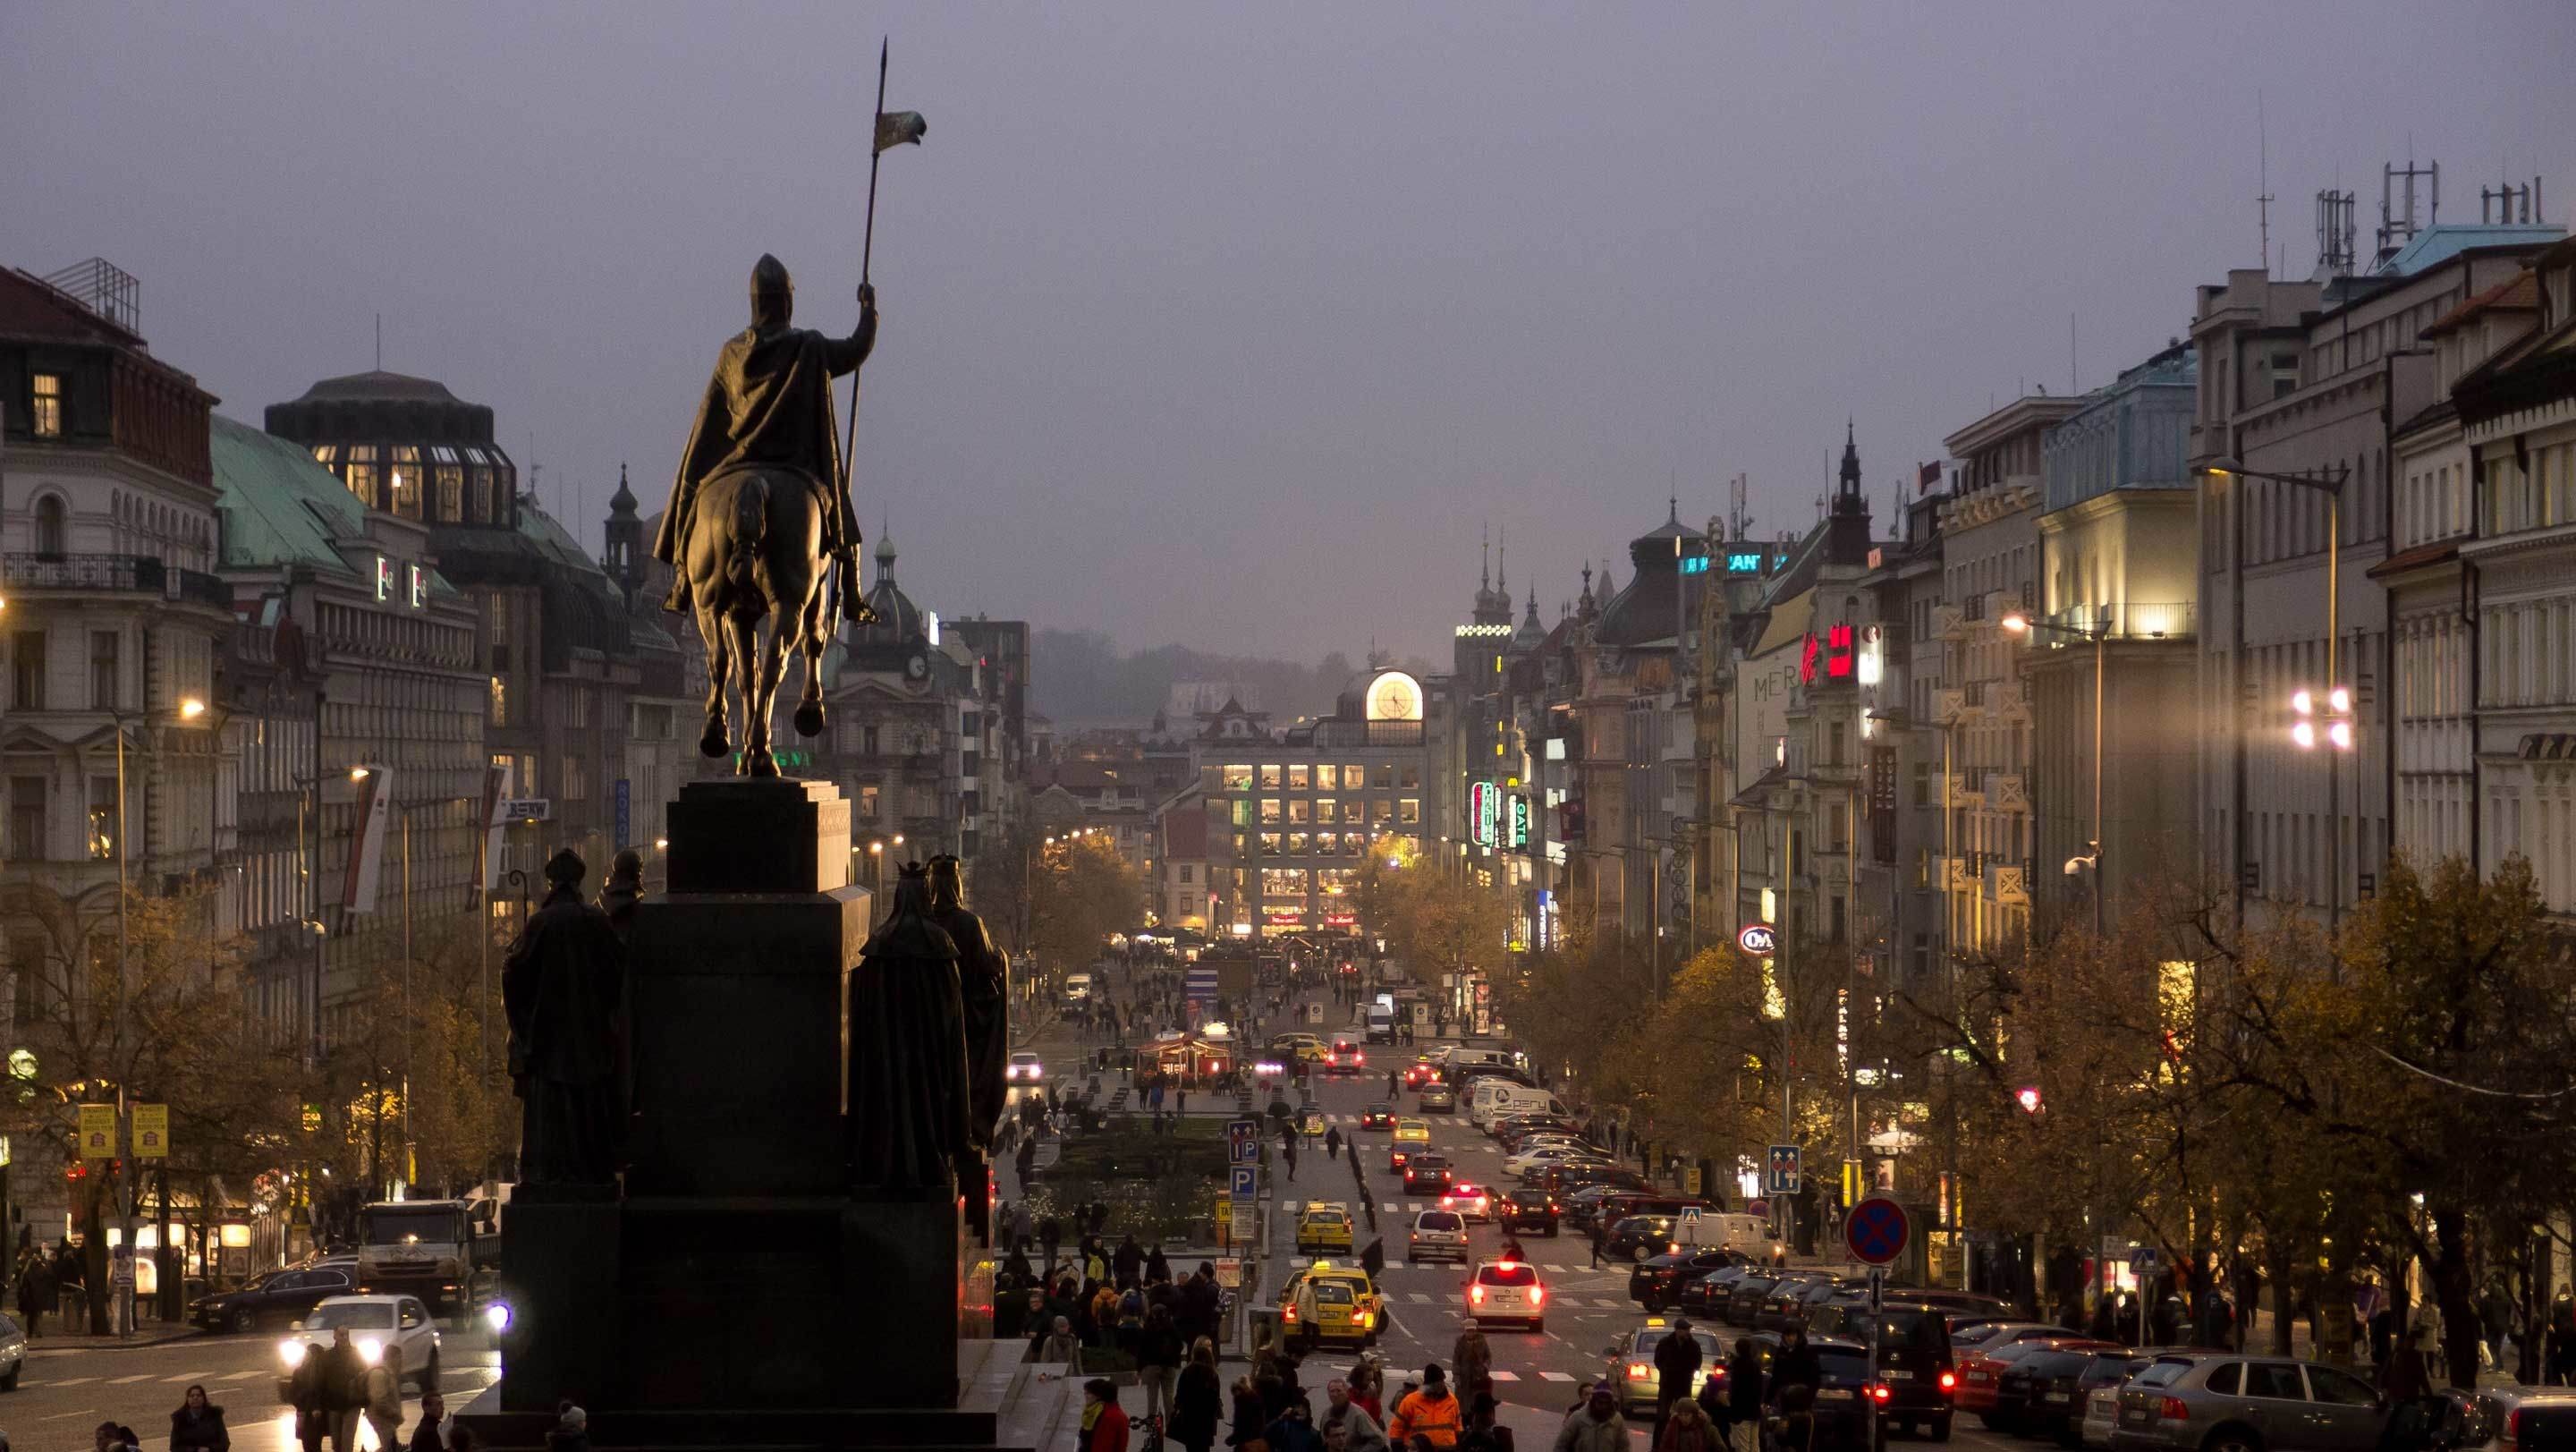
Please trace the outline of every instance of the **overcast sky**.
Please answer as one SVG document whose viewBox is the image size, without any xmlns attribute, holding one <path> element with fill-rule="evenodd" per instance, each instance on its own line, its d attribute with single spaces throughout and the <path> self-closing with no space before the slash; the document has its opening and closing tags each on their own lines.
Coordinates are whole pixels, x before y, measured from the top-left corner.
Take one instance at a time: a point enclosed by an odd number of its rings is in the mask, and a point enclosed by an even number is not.
<svg viewBox="0 0 2576 1452">
<path fill-rule="evenodd" d="M 1441 656 L 1474 588 L 1481 523 L 1507 531 L 1515 595 L 1534 579 L 1550 621 L 1579 568 L 1663 519 L 1668 485 L 1693 521 L 1723 510 L 1725 478 L 1749 473 L 1760 533 L 1806 525 L 1850 415 L 1877 508 L 1941 439 L 2029 381 L 2060 389 L 2092 387 L 2186 328 L 2194 285 L 2257 262 L 2257 92 L 2268 118 L 2274 238 L 2299 276 L 2313 264 L 2313 193 L 2336 182 L 2360 192 L 2366 250 L 2384 160 L 2440 159 L 2445 219 L 2476 218 L 2479 186 L 2540 173 L 2551 215 L 2576 206 L 2576 36 L 2564 0 L 2507 3 L 1647 4 L 592 5 L 8 4 L 0 7 L 0 262 L 39 272 L 101 254 L 142 278 L 142 331 L 245 422 L 321 377 L 369 368 L 380 311 L 386 368 L 433 377 L 496 411 L 500 439 L 593 545 L 621 460 L 657 507 L 717 345 L 747 320 L 746 275 L 764 249 L 795 271 L 801 324 L 839 329 L 853 322 L 877 38 L 892 33 L 891 107 L 928 115 L 928 142 L 885 159 L 874 271 L 886 317 L 860 420 L 860 509 L 890 515 L 902 582 L 929 607 L 1109 630 L 1123 642 L 1304 656 L 1379 644 Z"/>
</svg>

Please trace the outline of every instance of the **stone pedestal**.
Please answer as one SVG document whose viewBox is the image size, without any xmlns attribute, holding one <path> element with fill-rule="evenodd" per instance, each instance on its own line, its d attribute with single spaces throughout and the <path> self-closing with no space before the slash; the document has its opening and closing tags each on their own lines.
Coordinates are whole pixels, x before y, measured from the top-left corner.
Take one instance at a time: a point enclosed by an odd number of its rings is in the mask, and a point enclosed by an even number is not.
<svg viewBox="0 0 2576 1452">
<path fill-rule="evenodd" d="M 858 959 L 872 919 L 868 892 L 848 884 L 849 810 L 830 784 L 773 779 L 690 783 L 670 810 L 670 894 L 640 904 L 630 934 L 628 986 L 636 1111 L 623 1190 L 563 1193 L 522 1186 L 508 1211 L 503 1292 L 516 1310 L 497 1399 L 481 1399 L 468 1419 L 495 1449 L 538 1445 L 559 1397 L 572 1396 L 590 1412 L 594 1446 L 990 1446 L 992 1415 L 957 1411 L 961 1232 L 954 1193 L 898 1200 L 852 1191 L 842 1110 L 844 971 Z"/>
</svg>

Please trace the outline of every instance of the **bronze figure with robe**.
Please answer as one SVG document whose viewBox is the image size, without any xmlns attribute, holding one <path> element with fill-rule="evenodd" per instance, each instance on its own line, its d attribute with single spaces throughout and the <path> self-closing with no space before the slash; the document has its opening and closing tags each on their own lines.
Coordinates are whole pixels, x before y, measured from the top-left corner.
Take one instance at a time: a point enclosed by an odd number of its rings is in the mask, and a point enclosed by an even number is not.
<svg viewBox="0 0 2576 1452">
<path fill-rule="evenodd" d="M 927 869 L 914 862 L 903 867 L 890 913 L 869 940 L 851 974 L 846 999 L 846 1095 L 853 1183 L 858 1187 L 899 1192 L 954 1193 L 956 1169 L 975 1160 L 958 944 L 932 919 Z"/>
<path fill-rule="evenodd" d="M 969 1111 L 968 1130 L 974 1153 L 957 1167 L 971 1225 L 989 1241 L 989 1181 L 985 1164 L 1007 1102 L 1006 1065 L 1009 1049 L 1008 958 L 992 941 L 978 915 L 962 905 L 962 865 L 956 856 L 943 854 L 930 860 L 931 921 L 947 933 L 958 949 L 957 970 L 960 983 L 966 1044 Z"/>
<path fill-rule="evenodd" d="M 824 551 L 838 562 L 844 615 L 864 621 L 856 559 L 860 535 L 849 501 L 849 484 L 836 437 L 832 380 L 858 370 L 873 348 L 879 321 L 872 287 L 860 287 L 861 320 L 846 339 L 792 327 L 793 283 L 784 265 L 765 253 L 754 269 L 751 283 L 752 325 L 724 343 L 697 412 L 654 543 L 654 557 L 674 566 L 674 583 L 664 608 L 681 612 L 692 605 L 686 550 L 698 488 L 713 476 L 745 465 L 793 468 L 818 481 L 827 502 Z"/>
<path fill-rule="evenodd" d="M 509 1025 L 508 1068 L 524 1106 L 519 1181 L 530 1184 L 601 1184 L 613 1182 L 620 1167 L 624 1126 L 619 1026 L 624 986 L 624 949 L 607 916 L 580 896 L 586 866 L 578 855 L 564 849 L 545 865 L 549 893 L 505 955 L 502 986 Z"/>
</svg>

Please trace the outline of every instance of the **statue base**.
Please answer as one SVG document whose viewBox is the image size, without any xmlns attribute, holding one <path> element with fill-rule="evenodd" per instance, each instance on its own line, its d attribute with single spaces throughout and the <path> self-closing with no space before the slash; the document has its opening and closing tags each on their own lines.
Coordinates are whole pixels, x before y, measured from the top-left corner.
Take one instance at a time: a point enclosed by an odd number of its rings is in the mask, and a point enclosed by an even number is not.
<svg viewBox="0 0 2576 1452">
<path fill-rule="evenodd" d="M 464 1416 L 492 1448 L 539 1447 L 562 1397 L 588 1410 L 593 1447 L 806 1446 L 981 1448 L 994 1444 L 994 1414 L 957 1410 L 965 1253 L 957 1195 L 895 1196 L 854 1189 L 843 1118 L 843 979 L 871 929 L 870 894 L 847 884 L 849 812 L 831 784 L 780 778 L 689 783 L 671 812 L 671 893 L 639 904 L 630 935 L 628 975 L 635 1111 L 622 1186 L 519 1186 L 505 1220 L 502 1292 L 515 1314 L 503 1341 L 503 1380 Z"/>
</svg>

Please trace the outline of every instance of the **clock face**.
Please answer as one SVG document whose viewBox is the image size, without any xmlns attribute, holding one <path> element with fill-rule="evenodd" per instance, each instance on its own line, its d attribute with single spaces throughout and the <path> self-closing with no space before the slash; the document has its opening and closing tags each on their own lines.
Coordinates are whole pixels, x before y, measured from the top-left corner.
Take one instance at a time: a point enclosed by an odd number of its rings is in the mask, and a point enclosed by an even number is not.
<svg viewBox="0 0 2576 1452">
<path fill-rule="evenodd" d="M 1406 673 L 1391 671 L 1382 674 L 1370 686 L 1366 699 L 1368 720 L 1417 721 L 1421 719 L 1421 694 L 1419 684 Z"/>
<path fill-rule="evenodd" d="M 909 660 L 907 665 L 908 673 L 916 678 L 926 675 L 927 669 L 927 663 L 924 657 L 916 655 Z"/>
</svg>

